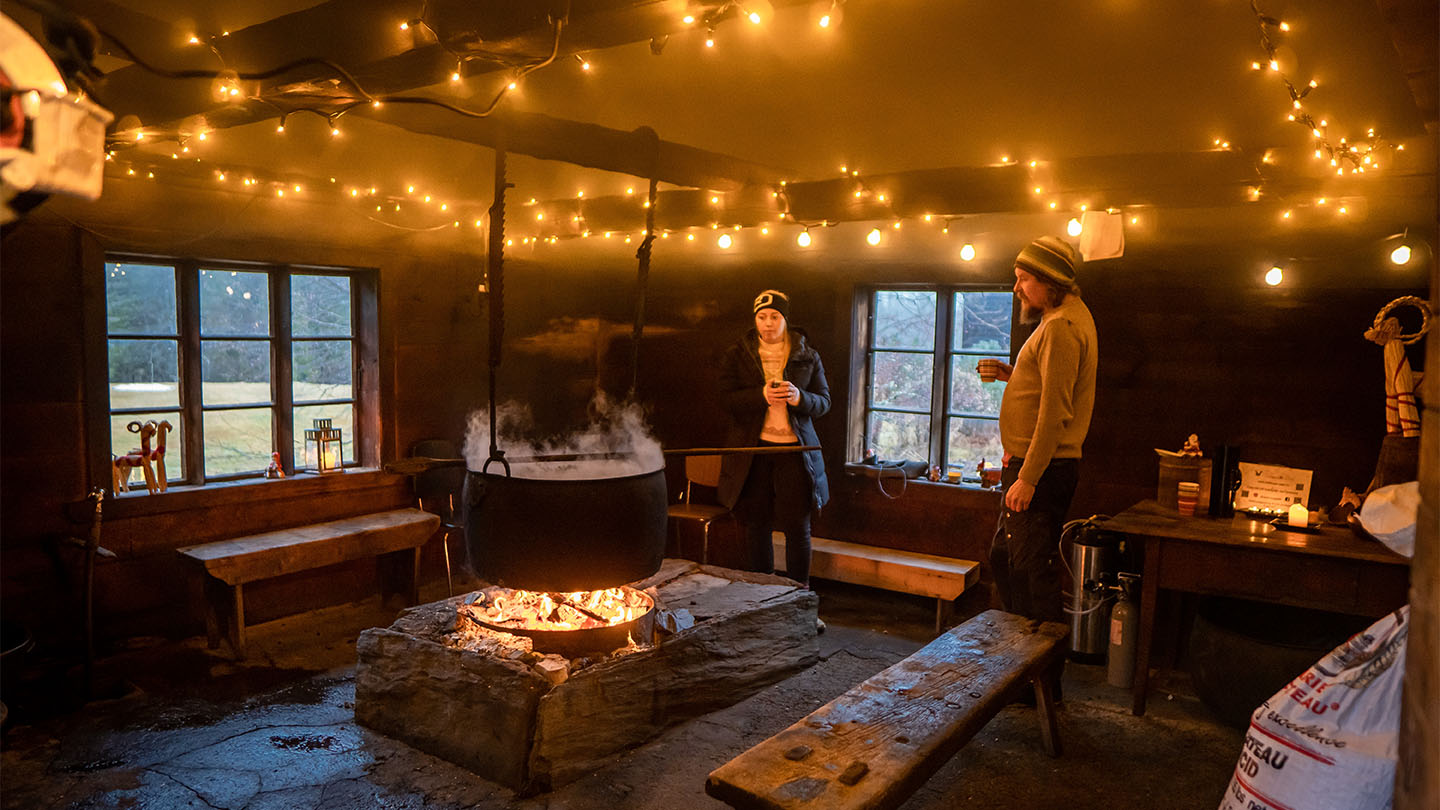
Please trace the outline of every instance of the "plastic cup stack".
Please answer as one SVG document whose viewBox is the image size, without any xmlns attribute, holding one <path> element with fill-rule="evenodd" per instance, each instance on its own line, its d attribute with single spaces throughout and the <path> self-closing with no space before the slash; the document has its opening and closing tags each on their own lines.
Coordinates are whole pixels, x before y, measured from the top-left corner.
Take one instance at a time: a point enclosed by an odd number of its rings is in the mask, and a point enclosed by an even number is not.
<svg viewBox="0 0 1440 810">
<path fill-rule="evenodd" d="M 1183 481 L 1177 484 L 1177 505 L 1179 513 L 1186 516 L 1194 516 L 1199 494 L 1199 483 Z"/>
</svg>

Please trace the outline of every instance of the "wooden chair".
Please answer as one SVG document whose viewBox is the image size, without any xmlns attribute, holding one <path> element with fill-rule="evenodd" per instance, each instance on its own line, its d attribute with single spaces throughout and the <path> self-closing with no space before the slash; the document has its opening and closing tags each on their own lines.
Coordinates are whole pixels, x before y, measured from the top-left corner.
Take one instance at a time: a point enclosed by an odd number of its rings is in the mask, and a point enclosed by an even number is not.
<svg viewBox="0 0 1440 810">
<path fill-rule="evenodd" d="M 457 519 L 456 511 L 460 502 L 466 470 L 458 467 L 445 467 L 415 474 L 413 484 L 419 509 L 439 516 L 442 546 L 446 568 L 448 594 L 454 596 L 448 541 L 452 532 L 463 531 L 463 522 Z M 443 439 L 424 439 L 416 442 L 411 449 L 410 457 L 457 458 L 458 452 L 453 442 Z"/>
<path fill-rule="evenodd" d="M 718 504 L 695 503 L 693 499 L 693 489 L 695 485 L 713 488 L 718 487 L 720 476 L 722 455 L 707 456 L 692 455 L 685 457 L 686 485 L 681 501 L 668 507 L 668 517 L 679 524 L 697 523 L 701 526 L 702 542 L 699 562 L 708 564 L 708 542 L 710 525 L 717 519 L 730 515 L 730 510 Z"/>
</svg>

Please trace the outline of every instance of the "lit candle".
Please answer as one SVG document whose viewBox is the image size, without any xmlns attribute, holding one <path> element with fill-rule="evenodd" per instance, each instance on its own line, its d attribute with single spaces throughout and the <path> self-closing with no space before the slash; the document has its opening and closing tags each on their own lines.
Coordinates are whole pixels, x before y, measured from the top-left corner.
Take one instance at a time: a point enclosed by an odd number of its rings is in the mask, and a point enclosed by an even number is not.
<svg viewBox="0 0 1440 810">
<path fill-rule="evenodd" d="M 1297 503 L 1289 507 L 1288 516 L 1288 525 L 1295 527 L 1306 527 L 1308 524 L 1308 510 L 1303 504 Z"/>
<path fill-rule="evenodd" d="M 325 449 L 323 456 L 323 460 L 322 469 L 327 470 L 333 470 L 338 466 L 336 462 L 336 455 L 333 450 Z"/>
</svg>

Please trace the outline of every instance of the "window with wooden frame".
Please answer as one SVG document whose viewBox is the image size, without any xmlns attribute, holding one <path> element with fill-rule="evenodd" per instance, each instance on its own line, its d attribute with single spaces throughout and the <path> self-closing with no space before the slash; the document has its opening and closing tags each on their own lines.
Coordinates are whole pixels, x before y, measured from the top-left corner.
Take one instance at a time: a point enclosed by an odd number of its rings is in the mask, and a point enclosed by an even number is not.
<svg viewBox="0 0 1440 810">
<path fill-rule="evenodd" d="M 169 483 L 200 484 L 262 476 L 276 453 L 286 474 L 316 468 L 315 459 L 307 458 L 303 432 L 317 418 L 327 418 L 343 432 L 342 464 L 352 466 L 376 455 L 366 449 L 376 441 L 371 414 L 377 403 L 373 370 L 376 353 L 376 281 L 374 271 L 340 268 L 169 260 L 111 255 L 105 263 L 105 291 L 109 432 L 112 455 L 121 456 L 141 448 L 138 427 L 152 421 L 161 429 L 148 440 L 153 458 L 163 453 Z"/>
<path fill-rule="evenodd" d="M 998 465 L 1002 455 L 998 430 L 999 407 L 1006 383 L 981 381 L 975 369 L 980 358 L 1010 359 L 1014 311 L 1013 292 L 1008 286 L 926 286 L 863 289 L 857 292 L 855 345 L 858 359 L 852 402 L 860 419 L 852 420 L 850 444 L 857 460 L 867 449 L 884 461 L 924 461 L 929 465 L 959 471 L 964 482 L 978 481 L 980 463 Z"/>
</svg>

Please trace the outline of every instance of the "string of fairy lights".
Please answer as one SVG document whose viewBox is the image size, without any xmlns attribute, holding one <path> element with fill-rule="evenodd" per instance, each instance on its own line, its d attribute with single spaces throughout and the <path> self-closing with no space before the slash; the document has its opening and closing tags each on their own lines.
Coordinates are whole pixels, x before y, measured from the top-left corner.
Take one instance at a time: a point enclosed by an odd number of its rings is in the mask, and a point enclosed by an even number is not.
<svg viewBox="0 0 1440 810">
<path fill-rule="evenodd" d="M 218 71 L 163 71 L 134 60 L 160 74 L 179 78 L 212 77 L 214 98 L 228 102 L 260 101 L 280 111 L 275 131 L 283 136 L 289 116 L 302 112 L 324 117 L 332 137 L 342 137 L 341 116 L 359 106 L 392 103 L 433 104 L 470 117 L 487 117 L 527 74 L 556 63 L 566 19 L 551 18 L 553 33 L 550 55 L 543 59 L 514 60 L 487 53 L 465 53 L 450 47 L 440 24 L 432 20 L 427 0 L 417 15 L 393 24 L 416 37 L 416 45 L 434 42 L 454 61 L 449 83 L 465 82 L 467 63 L 479 59 L 500 63 L 509 70 L 489 106 L 470 110 L 430 96 L 372 95 L 343 67 L 322 59 L 304 59 L 261 73 L 242 74 L 226 66 L 218 42 L 230 32 L 211 37 L 190 36 L 190 44 L 208 47 L 223 64 Z M 414 232 L 485 227 L 488 206 L 450 199 L 407 183 L 402 190 L 337 178 L 296 178 L 245 167 L 213 167 L 206 182 L 225 185 L 234 192 L 285 199 L 350 201 L 358 213 L 383 226 Z M 740 245 L 740 231 L 752 230 L 764 238 L 789 228 L 801 250 L 816 245 L 820 232 L 843 222 L 868 219 L 884 223 L 868 229 L 863 241 L 874 248 L 893 240 L 909 219 L 944 236 L 962 215 L 931 212 L 902 216 L 894 195 L 853 167 L 841 167 L 840 175 L 851 183 L 854 209 L 837 213 L 834 219 L 802 220 L 792 215 L 788 185 L 782 180 L 770 190 L 775 203 L 775 222 L 734 223 L 721 192 L 709 192 L 712 213 L 707 222 L 681 228 L 656 228 L 656 237 L 694 242 L 709 240 L 722 251 Z M 1316 158 L 1328 158 L 1339 174 L 1359 174 L 1378 167 L 1383 150 L 1403 150 L 1403 145 L 1383 142 L 1369 129 L 1365 139 L 1331 141 L 1328 121 L 1314 119 L 1302 102 L 1319 83 L 1314 80 L 1298 86 L 1280 67 L 1277 51 L 1279 35 L 1291 33 L 1289 24 L 1264 14 L 1252 0 L 1269 69 L 1280 77 L 1291 98 L 1289 119 L 1310 128 Z M 171 166 L 190 164 L 173 174 L 192 184 L 205 175 L 196 152 L 217 136 L 213 129 L 174 133 L 136 126 L 113 134 L 107 154 L 107 176 L 154 180 Z M 506 246 L 555 244 L 563 240 L 596 238 L 626 245 L 644 238 L 644 206 L 635 206 L 635 229 L 590 229 L 585 216 L 585 194 L 581 190 L 574 199 L 531 200 L 525 206 L 531 216 L 517 218 Z M 267 98 L 259 82 L 308 62 L 332 69 L 343 81 L 344 93 L 322 104 L 287 104 L 284 92 Z M 1026 160 L 1035 212 L 1073 213 L 1065 225 L 1068 236 L 1081 236 L 1081 216 L 1093 209 L 1083 194 L 1049 188 L 1046 160 Z M 685 14 L 679 22 L 687 28 L 704 28 L 706 48 L 716 47 L 716 27 L 731 18 L 764 25 L 775 12 L 767 0 L 729 0 Z M 844 0 L 819 0 L 811 16 L 820 29 L 833 29 L 844 16 Z M 173 143 L 168 166 L 162 156 L 125 156 L 134 146 Z M 1322 197 L 1303 205 L 1343 218 L 1350 212 L 1347 204 Z M 1125 210 L 1128 224 L 1139 224 L 1143 209 L 1113 204 L 1094 208 L 1114 214 Z M 1261 200 L 1266 172 L 1257 165 L 1255 182 L 1245 190 L 1247 200 Z M 964 262 L 977 259 L 976 245 L 967 240 L 957 253 Z M 582 73 L 593 73 L 589 55 L 570 53 Z M 1007 155 L 988 165 L 1009 166 L 1019 162 Z M 650 42 L 652 52 L 659 54 L 668 37 Z M 1216 138 L 1213 147 L 1235 151 L 1229 142 Z M 1295 218 L 1294 207 L 1281 211 L 1282 221 Z M 1272 152 L 1266 152 L 1259 163 L 1272 164 Z"/>
<path fill-rule="evenodd" d="M 1259 26 L 1261 43 L 1266 55 L 1265 62 L 1255 61 L 1251 63 L 1251 70 L 1268 71 L 1279 77 L 1289 97 L 1287 120 L 1303 126 L 1311 133 L 1314 159 L 1327 160 L 1337 175 L 1365 173 L 1367 169 L 1380 169 L 1380 157 L 1392 150 L 1404 151 L 1403 144 L 1391 144 L 1376 136 L 1374 128 L 1368 128 L 1364 138 L 1358 139 L 1343 137 L 1332 139 L 1328 120 L 1316 117 L 1308 110 L 1305 101 L 1311 92 L 1320 86 L 1317 78 L 1298 84 L 1282 68 L 1279 52 L 1279 41 L 1292 32 L 1292 25 L 1263 12 L 1258 5 L 1258 0 L 1251 0 L 1250 6 Z"/>
</svg>

